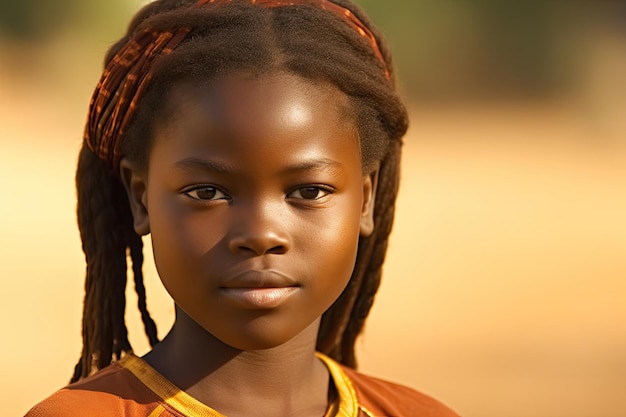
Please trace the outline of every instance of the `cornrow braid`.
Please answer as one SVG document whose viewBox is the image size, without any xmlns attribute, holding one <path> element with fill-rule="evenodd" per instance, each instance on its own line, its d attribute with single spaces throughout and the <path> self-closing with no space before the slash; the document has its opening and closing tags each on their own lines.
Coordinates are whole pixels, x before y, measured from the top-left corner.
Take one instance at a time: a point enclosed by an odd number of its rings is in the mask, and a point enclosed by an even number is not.
<svg viewBox="0 0 626 417">
<path fill-rule="evenodd" d="M 393 222 L 396 196 L 398 189 L 401 139 L 409 125 L 406 110 L 396 91 L 391 57 L 388 45 L 363 12 L 349 0 L 332 0 L 338 10 L 346 10 L 358 24 L 347 23 L 345 17 L 319 6 L 331 0 L 292 1 L 276 0 L 279 6 L 269 7 L 257 3 L 272 3 L 272 0 L 224 0 L 195 7 L 199 0 L 158 0 L 144 7 L 131 22 L 126 35 L 111 48 L 106 57 L 105 67 L 109 67 L 142 31 L 149 31 L 157 37 L 163 33 L 174 33 L 183 27 L 188 32 L 174 45 L 150 57 L 150 64 L 137 73 L 149 72 L 149 78 L 134 97 L 113 95 L 109 104 L 112 110 L 122 100 L 134 99 L 133 112 L 122 111 L 125 129 L 110 136 L 116 159 L 123 155 L 142 169 L 146 169 L 155 129 L 168 118 L 167 100 L 173 85 L 182 82 L 206 82 L 219 75 L 249 70 L 258 74 L 286 71 L 312 81 L 330 82 L 347 95 L 352 105 L 361 145 L 363 172 L 368 175 L 378 168 L 378 182 L 374 211 L 375 228 L 371 236 L 360 238 L 356 263 L 351 279 L 341 295 L 322 317 L 316 348 L 347 366 L 356 367 L 354 345 L 372 305 L 381 280 L 381 271 Z M 72 381 L 82 378 L 131 351 L 124 319 L 127 258 L 131 258 L 139 309 L 150 344 L 158 343 L 156 327 L 147 310 L 142 271 L 143 258 L 141 237 L 134 232 L 127 196 L 114 168 L 90 141 L 89 135 L 81 150 L 77 172 L 78 218 L 87 265 L 83 322 L 83 350 Z M 91 108 L 89 120 L 102 109 Z M 367 30 L 357 30 L 360 23 Z M 136 52 L 143 55 L 142 45 Z"/>
</svg>

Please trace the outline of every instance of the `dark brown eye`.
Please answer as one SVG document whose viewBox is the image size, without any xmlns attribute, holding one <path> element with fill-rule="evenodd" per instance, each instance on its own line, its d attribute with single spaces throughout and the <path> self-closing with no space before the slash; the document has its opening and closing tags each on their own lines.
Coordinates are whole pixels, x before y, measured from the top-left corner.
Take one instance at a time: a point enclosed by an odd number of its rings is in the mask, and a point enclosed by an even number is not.
<svg viewBox="0 0 626 417">
<path fill-rule="evenodd" d="M 194 188 L 187 191 L 184 194 L 194 199 L 199 200 L 213 200 L 224 199 L 228 197 L 221 191 L 218 188 L 210 186 L 202 186 L 200 187 Z"/>
<path fill-rule="evenodd" d="M 217 193 L 217 189 L 210 187 L 212 188 L 207 188 L 199 189 L 195 191 L 198 198 L 203 199 L 213 199 Z"/>
<path fill-rule="evenodd" d="M 308 186 L 306 187 L 302 187 L 297 189 L 290 193 L 289 197 L 294 198 L 309 200 L 316 200 L 321 198 L 331 193 L 330 191 L 318 186 Z"/>
<path fill-rule="evenodd" d="M 317 198 L 320 193 L 321 189 L 314 187 L 306 187 L 308 188 L 304 188 L 300 189 L 300 193 L 302 197 L 302 198 L 309 199 L 313 199 Z"/>
</svg>

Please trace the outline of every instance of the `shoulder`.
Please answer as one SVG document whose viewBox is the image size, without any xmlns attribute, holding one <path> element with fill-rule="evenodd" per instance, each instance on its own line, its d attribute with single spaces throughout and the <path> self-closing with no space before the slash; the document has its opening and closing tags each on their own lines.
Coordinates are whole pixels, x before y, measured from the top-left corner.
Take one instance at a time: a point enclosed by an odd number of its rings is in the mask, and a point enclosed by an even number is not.
<svg viewBox="0 0 626 417">
<path fill-rule="evenodd" d="M 406 386 L 365 375 L 350 368 L 342 367 L 354 387 L 360 405 L 373 416 L 395 416 L 402 417 L 406 416 L 425 417 L 460 417 L 457 413 L 435 399 Z"/>
<path fill-rule="evenodd" d="M 89 377 L 63 388 L 32 408 L 25 417 L 52 417 L 63 416 L 67 417 L 91 415 L 96 415 L 104 417 L 113 416 L 146 416 L 158 406 L 158 398 L 149 390 L 126 369 L 116 364 L 113 364 Z"/>
</svg>

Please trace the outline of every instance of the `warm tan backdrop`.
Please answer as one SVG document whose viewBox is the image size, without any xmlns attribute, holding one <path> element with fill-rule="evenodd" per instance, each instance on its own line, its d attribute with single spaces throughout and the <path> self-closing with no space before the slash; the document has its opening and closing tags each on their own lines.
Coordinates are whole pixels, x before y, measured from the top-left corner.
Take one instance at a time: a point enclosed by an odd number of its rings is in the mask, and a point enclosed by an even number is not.
<svg viewBox="0 0 626 417">
<path fill-rule="evenodd" d="M 591 53 L 581 84 L 567 95 L 549 98 L 413 104 L 413 125 L 406 141 L 402 192 L 383 285 L 360 346 L 361 370 L 411 385 L 440 399 L 467 417 L 622 417 L 626 415 L 626 121 L 625 44 L 610 37 Z M 86 107 L 108 39 L 85 45 L 62 35 L 35 52 L 0 41 L 0 329 L 0 360 L 3 415 L 22 415 L 30 406 L 66 383 L 79 352 L 83 265 L 74 213 L 73 173 Z M 148 301 L 164 335 L 172 319 L 173 307 L 148 265 Z M 130 295 L 128 318 L 138 354 L 147 349 Z"/>
</svg>

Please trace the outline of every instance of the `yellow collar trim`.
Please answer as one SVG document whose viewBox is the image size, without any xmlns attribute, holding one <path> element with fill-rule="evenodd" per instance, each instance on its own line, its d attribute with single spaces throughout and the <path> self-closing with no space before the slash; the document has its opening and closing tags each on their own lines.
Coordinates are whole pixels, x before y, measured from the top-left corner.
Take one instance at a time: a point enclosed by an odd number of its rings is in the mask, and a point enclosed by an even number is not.
<svg viewBox="0 0 626 417">
<path fill-rule="evenodd" d="M 225 417 L 225 416 L 197 400 L 176 386 L 159 373 L 146 362 L 142 359 L 133 355 L 128 355 L 118 362 L 123 367 L 130 371 L 145 385 L 162 399 L 167 404 L 178 411 L 196 417 Z"/>
<path fill-rule="evenodd" d="M 359 406 L 356 392 L 351 381 L 338 363 L 325 355 L 318 352 L 315 354 L 325 365 L 328 369 L 332 378 L 338 393 L 339 399 L 339 407 L 335 417 L 358 417 L 359 411 Z"/>
<path fill-rule="evenodd" d="M 195 417 L 227 417 L 197 400 L 173 384 L 141 358 L 133 355 L 128 355 L 116 363 L 128 370 L 167 404 L 176 410 Z M 359 412 L 359 406 L 356 393 L 351 381 L 343 371 L 338 363 L 321 353 L 316 353 L 317 357 L 322 361 L 327 368 L 338 392 L 339 401 L 338 410 L 334 417 L 357 417 Z"/>
</svg>

